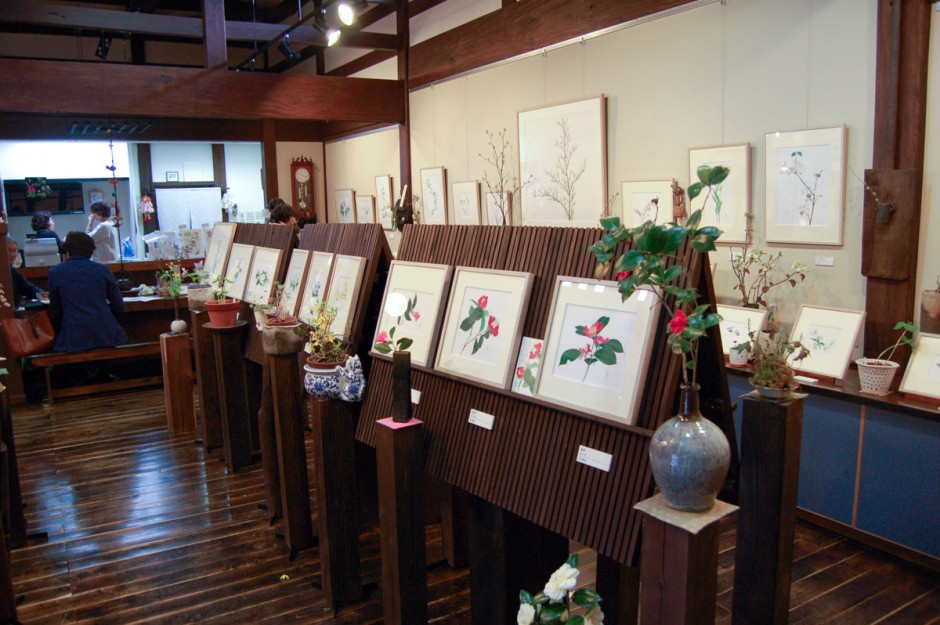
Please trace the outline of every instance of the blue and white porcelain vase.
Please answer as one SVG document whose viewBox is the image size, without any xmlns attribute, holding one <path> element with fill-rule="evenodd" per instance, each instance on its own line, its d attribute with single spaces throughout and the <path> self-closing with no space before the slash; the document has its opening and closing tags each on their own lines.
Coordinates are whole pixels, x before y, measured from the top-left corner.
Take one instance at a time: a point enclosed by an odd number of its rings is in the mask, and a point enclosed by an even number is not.
<svg viewBox="0 0 940 625">
<path fill-rule="evenodd" d="M 649 455 L 654 478 L 668 506 L 678 510 L 690 512 L 703 512 L 713 508 L 717 494 L 723 485 L 730 462 L 730 448 L 726 437 L 719 427 L 701 415 L 699 408 L 699 394 L 700 386 L 696 385 L 682 385 L 679 413 L 661 425 L 655 432 L 651 442 Z"/>
<path fill-rule="evenodd" d="M 364 395 L 366 383 L 359 356 L 353 356 L 348 358 L 344 366 L 336 365 L 329 369 L 315 369 L 305 364 L 304 387 L 307 393 L 318 399 L 337 399 L 353 402 L 360 401 Z"/>
</svg>

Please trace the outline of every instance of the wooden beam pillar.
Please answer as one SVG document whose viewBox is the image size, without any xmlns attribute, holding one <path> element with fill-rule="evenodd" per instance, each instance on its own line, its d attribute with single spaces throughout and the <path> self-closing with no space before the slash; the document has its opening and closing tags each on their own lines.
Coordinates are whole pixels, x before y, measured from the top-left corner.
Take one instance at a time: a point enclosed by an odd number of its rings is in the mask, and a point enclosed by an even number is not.
<svg viewBox="0 0 940 625">
<path fill-rule="evenodd" d="M 407 86 L 409 73 L 409 61 L 410 33 L 408 4 L 407 0 L 399 0 L 397 10 L 397 32 L 401 39 L 402 44 L 397 56 L 398 62 L 398 79 L 404 83 L 403 103 L 404 109 L 404 121 L 399 127 L 400 157 L 400 177 L 399 184 L 401 189 L 408 184 L 409 194 L 411 193 L 411 157 L 410 134 L 410 115 L 409 94 Z M 410 205 L 410 200 L 402 196 L 402 206 Z"/>
<path fill-rule="evenodd" d="M 921 0 L 878 0 L 875 114 L 872 168 L 877 170 L 918 169 L 918 187 L 922 183 L 926 120 L 926 90 L 930 26 L 932 3 Z M 871 356 L 893 340 L 893 325 L 900 320 L 911 320 L 914 316 L 914 302 L 917 289 L 916 274 L 921 198 L 919 192 L 912 204 L 894 207 L 900 214 L 894 216 L 909 219 L 913 228 L 906 236 L 909 258 L 904 279 L 884 277 L 877 267 L 868 266 L 862 271 L 867 277 L 865 335 L 865 353 Z M 863 235 L 863 250 L 876 247 L 878 239 L 886 229 L 874 228 Z M 866 203 L 866 211 L 875 209 L 873 203 Z"/>
<path fill-rule="evenodd" d="M 206 59 L 205 67 L 211 69 L 227 69 L 227 42 L 225 16 L 224 0 L 203 0 L 204 28 L 204 40 Z"/>
</svg>

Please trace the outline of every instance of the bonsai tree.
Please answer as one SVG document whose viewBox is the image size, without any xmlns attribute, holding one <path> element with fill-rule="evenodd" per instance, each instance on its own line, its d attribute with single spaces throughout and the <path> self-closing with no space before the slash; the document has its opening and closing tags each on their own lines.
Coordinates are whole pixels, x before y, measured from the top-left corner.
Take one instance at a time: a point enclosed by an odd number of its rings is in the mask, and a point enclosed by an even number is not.
<svg viewBox="0 0 940 625">
<path fill-rule="evenodd" d="M 342 364 L 347 357 L 346 347 L 342 339 L 334 334 L 331 328 L 332 324 L 336 317 L 337 309 L 324 301 L 320 301 L 314 306 L 312 323 L 303 325 L 300 331 L 305 334 L 307 341 L 305 350 L 308 354 L 308 361 L 312 363 L 333 364 Z"/>
</svg>

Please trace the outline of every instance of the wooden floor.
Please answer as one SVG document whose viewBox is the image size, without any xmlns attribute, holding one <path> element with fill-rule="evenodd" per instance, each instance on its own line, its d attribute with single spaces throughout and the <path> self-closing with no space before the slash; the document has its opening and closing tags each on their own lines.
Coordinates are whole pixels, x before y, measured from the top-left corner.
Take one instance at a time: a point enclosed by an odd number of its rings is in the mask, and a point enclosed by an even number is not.
<svg viewBox="0 0 940 625">
<path fill-rule="evenodd" d="M 361 536 L 364 577 L 372 586 L 363 602 L 334 614 L 314 585 L 320 575 L 317 549 L 302 552 L 292 563 L 261 505 L 264 496 L 260 464 L 231 475 L 214 456 L 207 460 L 191 435 L 171 436 L 166 429 L 161 390 L 57 403 L 52 411 L 48 406 L 14 408 L 14 420 L 29 532 L 48 532 L 48 541 L 34 541 L 12 553 L 15 592 L 25 597 L 18 610 L 23 625 L 71 623 L 121 624 L 194 623 L 238 625 L 260 623 L 361 624 L 382 623 L 378 541 L 375 531 Z M 791 623 L 889 623 L 940 624 L 940 576 L 912 567 L 810 525 L 798 526 L 791 598 Z M 454 572 L 442 563 L 438 527 L 428 529 L 429 613 L 432 623 L 469 624 L 469 589 L 466 569 Z M 731 584 L 733 579 L 734 527 L 728 524 L 722 535 L 719 565 L 718 623 L 730 623 Z"/>
</svg>

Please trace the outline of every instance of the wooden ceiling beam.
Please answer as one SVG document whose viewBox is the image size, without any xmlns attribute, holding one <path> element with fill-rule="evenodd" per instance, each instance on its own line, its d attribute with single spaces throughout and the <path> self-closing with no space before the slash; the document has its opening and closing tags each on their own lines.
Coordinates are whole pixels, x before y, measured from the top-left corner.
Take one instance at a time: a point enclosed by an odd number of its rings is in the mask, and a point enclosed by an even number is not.
<svg viewBox="0 0 940 625">
<path fill-rule="evenodd" d="M 373 66 L 388 59 L 394 58 L 398 55 L 393 51 L 376 50 L 365 54 L 343 65 L 337 67 L 325 74 L 332 76 L 348 76 Z"/>
</svg>

